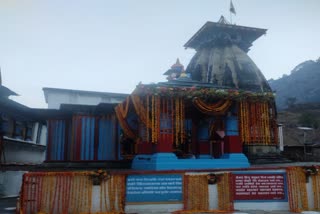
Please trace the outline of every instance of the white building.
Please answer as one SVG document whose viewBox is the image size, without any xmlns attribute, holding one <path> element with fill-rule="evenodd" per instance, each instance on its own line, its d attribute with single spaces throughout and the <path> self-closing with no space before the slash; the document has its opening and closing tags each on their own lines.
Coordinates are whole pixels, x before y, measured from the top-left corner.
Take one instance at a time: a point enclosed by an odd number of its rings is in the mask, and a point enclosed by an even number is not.
<svg viewBox="0 0 320 214">
<path fill-rule="evenodd" d="M 89 91 L 77 90 L 67 89 L 53 88 L 49 88 L 45 87 L 43 89 L 46 103 L 48 104 L 48 108 L 51 109 L 59 109 L 61 104 L 69 104 L 92 105 L 97 105 L 100 103 L 119 103 L 123 101 L 128 95 L 128 94 L 117 93 L 101 92 Z"/>
<path fill-rule="evenodd" d="M 22 180 L 22 176 L 29 168 L 41 163 L 45 160 L 46 136 L 47 131 L 46 122 L 37 115 L 38 110 L 27 107 L 9 99 L 8 97 L 16 94 L 4 86 L 0 85 L 0 144 L 0 165 L 2 169 L 0 172 L 0 197 L 18 196 Z"/>
</svg>

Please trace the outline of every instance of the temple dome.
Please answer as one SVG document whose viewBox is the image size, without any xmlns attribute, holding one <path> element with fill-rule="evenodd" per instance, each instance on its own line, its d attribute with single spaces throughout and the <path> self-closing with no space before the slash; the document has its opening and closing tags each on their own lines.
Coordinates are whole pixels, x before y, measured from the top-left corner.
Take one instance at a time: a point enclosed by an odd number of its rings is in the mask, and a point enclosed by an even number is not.
<svg viewBox="0 0 320 214">
<path fill-rule="evenodd" d="M 262 73 L 253 61 L 247 54 L 252 42 L 265 33 L 266 29 L 253 28 L 234 25 L 218 22 L 219 23 L 207 22 L 185 45 L 186 48 L 193 48 L 197 51 L 187 67 L 186 72 L 190 74 L 192 79 L 200 82 L 212 84 L 212 86 L 225 87 L 258 92 L 270 92 L 271 88 Z"/>
<path fill-rule="evenodd" d="M 261 91 L 259 92 L 272 91 L 268 83 L 263 75 L 259 69 L 246 53 L 237 46 L 235 45 L 228 46 L 209 48 L 205 48 L 197 52 L 190 62 L 186 70 L 186 72 L 191 74 L 191 79 L 219 86 L 224 86 L 239 89 L 254 91 Z"/>
</svg>

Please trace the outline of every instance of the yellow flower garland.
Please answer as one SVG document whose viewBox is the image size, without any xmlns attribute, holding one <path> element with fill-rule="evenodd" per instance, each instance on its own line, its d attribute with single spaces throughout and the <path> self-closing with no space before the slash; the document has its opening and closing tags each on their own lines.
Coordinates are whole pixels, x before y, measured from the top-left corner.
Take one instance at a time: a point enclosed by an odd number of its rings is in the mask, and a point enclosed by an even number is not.
<svg viewBox="0 0 320 214">
<path fill-rule="evenodd" d="M 160 105 L 161 101 L 160 97 L 156 96 L 151 96 L 151 118 L 149 119 L 148 120 L 147 127 L 150 127 L 151 129 L 151 142 L 153 143 L 157 143 L 158 141 L 159 136 L 160 132 Z M 150 105 L 148 102 L 146 106 Z M 149 110 L 148 113 L 149 115 Z M 149 102 L 149 99 L 148 100 Z"/>
<path fill-rule="evenodd" d="M 311 176 L 312 184 L 313 198 L 314 206 L 314 210 L 315 210 L 319 211 L 320 209 L 320 175 L 319 173 L 315 175 L 313 175 Z M 319 167 L 318 168 L 319 170 Z"/>
<path fill-rule="evenodd" d="M 122 111 L 121 111 L 119 106 L 116 106 L 115 108 L 115 112 L 120 125 L 123 130 L 124 134 L 129 137 L 133 139 L 137 138 L 136 137 L 136 134 L 132 131 L 127 122 L 125 119 L 124 115 L 122 115 Z"/>
<path fill-rule="evenodd" d="M 199 98 L 194 98 L 193 101 L 193 103 L 197 109 L 199 109 L 202 113 L 209 114 L 225 114 L 225 113 L 229 108 L 231 106 L 232 102 L 231 100 L 223 100 L 219 101 L 216 103 L 210 104 L 206 103 Z"/>
<path fill-rule="evenodd" d="M 231 181 L 231 173 L 222 173 L 224 174 L 220 175 L 220 180 L 217 184 L 218 196 L 218 209 L 224 211 L 233 211 L 234 209 L 232 192 Z"/>
<path fill-rule="evenodd" d="M 274 106 L 272 106 L 267 102 L 250 102 L 246 100 L 242 100 L 239 104 L 239 118 L 240 136 L 242 140 L 245 144 L 256 144 L 269 145 L 277 143 L 277 130 L 275 118 L 275 111 Z"/>
<path fill-rule="evenodd" d="M 208 210 L 209 208 L 209 201 L 208 182 L 207 175 L 184 175 L 184 210 L 196 211 L 203 210 Z"/>
<path fill-rule="evenodd" d="M 185 115 L 185 111 L 184 100 L 181 98 L 176 98 L 174 102 L 175 108 L 175 119 L 174 117 L 175 125 L 175 145 L 182 144 L 184 143 L 185 129 L 184 130 Z"/>
<path fill-rule="evenodd" d="M 288 167 L 286 170 L 287 175 L 289 202 L 289 207 L 291 212 L 300 212 L 303 210 L 308 210 L 308 199 L 306 187 L 306 176 L 303 169 L 300 167 Z"/>
<path fill-rule="evenodd" d="M 93 182 L 90 178 L 91 172 L 33 172 L 24 174 L 20 198 L 20 214 L 29 213 L 91 213 L 92 201 L 92 194 Z M 113 175 L 110 180 L 105 181 L 101 184 L 100 201 L 100 209 L 99 213 L 124 213 L 125 189 L 125 176 L 121 175 Z M 106 190 L 106 185 L 109 188 Z M 104 201 L 104 206 L 102 206 Z"/>
<path fill-rule="evenodd" d="M 135 111 L 137 114 L 141 122 L 146 125 L 147 123 L 147 113 L 146 108 L 142 101 L 140 97 L 136 95 L 132 95 L 130 96 L 132 101 L 132 102 L 135 109 Z"/>
</svg>

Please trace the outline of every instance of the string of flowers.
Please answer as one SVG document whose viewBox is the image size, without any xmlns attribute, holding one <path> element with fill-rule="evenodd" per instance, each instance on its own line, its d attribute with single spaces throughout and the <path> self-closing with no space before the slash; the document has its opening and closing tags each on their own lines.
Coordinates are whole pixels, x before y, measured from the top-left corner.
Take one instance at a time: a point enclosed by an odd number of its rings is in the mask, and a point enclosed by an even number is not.
<svg viewBox="0 0 320 214">
<path fill-rule="evenodd" d="M 207 175 L 184 175 L 184 188 L 183 192 L 184 200 L 184 210 L 187 210 L 195 212 L 196 211 L 201 211 L 208 210 L 209 208 L 209 199 L 208 186 L 208 182 Z"/>
<path fill-rule="evenodd" d="M 127 115 L 129 109 L 130 97 L 129 95 L 123 103 L 119 103 L 118 105 L 119 107 L 118 106 L 120 113 L 121 111 L 121 115 L 125 118 L 127 117 Z"/>
<path fill-rule="evenodd" d="M 240 134 L 242 141 L 246 144 L 259 144 L 268 145 L 277 143 L 277 126 L 275 120 L 275 109 L 267 102 L 250 102 L 247 100 L 243 100 L 239 102 L 239 120 Z"/>
<path fill-rule="evenodd" d="M 161 102 L 161 98 L 158 96 L 156 96 L 155 101 L 156 106 L 155 107 L 155 118 L 156 116 L 155 125 L 155 131 L 156 139 L 157 141 L 155 142 L 158 142 L 160 133 L 160 116 L 161 108 L 160 110 Z"/>
<path fill-rule="evenodd" d="M 177 147 L 179 140 L 179 135 L 178 135 L 180 128 L 180 123 L 181 119 L 180 118 L 180 114 L 179 109 L 180 111 L 179 104 L 180 99 L 178 98 L 176 98 L 175 101 L 175 144 Z"/>
<path fill-rule="evenodd" d="M 179 143 L 184 143 L 185 130 L 184 127 L 185 115 L 184 108 L 184 100 L 181 98 L 176 98 L 175 101 L 175 143 L 176 147 Z"/>
<path fill-rule="evenodd" d="M 319 212 L 320 208 L 320 175 L 319 173 L 315 174 L 317 175 L 311 176 L 312 184 L 313 198 L 314 206 L 314 210 L 318 210 Z M 318 171 L 319 169 L 319 167 L 315 167 L 317 168 Z"/>
<path fill-rule="evenodd" d="M 189 99 L 196 97 L 205 98 L 211 97 L 209 98 L 219 98 L 226 99 L 239 100 L 248 99 L 254 101 L 260 101 L 264 100 L 266 101 L 270 101 L 274 100 L 275 94 L 272 92 L 252 92 L 244 90 L 224 89 L 209 88 L 197 87 L 176 87 L 160 86 L 157 84 L 143 85 L 145 84 L 139 84 L 134 90 L 133 94 L 142 95 L 142 96 L 147 95 L 155 95 L 155 94 L 159 96 L 172 98 L 183 97 Z"/>
<path fill-rule="evenodd" d="M 135 109 L 135 111 L 142 123 L 147 124 L 147 116 L 146 118 L 147 113 L 146 108 L 142 101 L 140 97 L 136 95 L 132 95 L 130 96 L 132 101 L 132 102 Z"/>
<path fill-rule="evenodd" d="M 155 97 L 153 96 L 151 96 L 151 142 L 153 143 L 157 141 L 156 137 L 155 128 L 154 130 L 155 124 Z"/>
<path fill-rule="evenodd" d="M 171 127 L 172 125 L 171 129 L 172 127 L 171 133 L 174 133 L 175 125 L 174 127 L 175 121 L 174 123 L 175 119 L 174 108 L 175 100 L 172 98 L 170 98 L 170 105 L 171 121 Z M 171 142 L 175 142 L 176 143 L 174 140 L 175 138 L 174 134 L 171 134 Z"/>
<path fill-rule="evenodd" d="M 234 210 L 233 197 L 232 192 L 233 194 L 232 187 L 231 173 L 224 173 L 220 176 L 220 180 L 217 184 L 218 196 L 218 209 L 224 211 L 232 211 Z"/>
<path fill-rule="evenodd" d="M 203 113 L 208 114 L 214 114 L 212 115 L 221 114 L 225 114 L 225 113 L 229 108 L 231 106 L 232 102 L 231 100 L 221 100 L 216 103 L 207 103 L 202 100 L 198 97 L 195 97 L 192 101 L 194 105 L 197 109 Z"/>
<path fill-rule="evenodd" d="M 242 141 L 246 143 L 249 142 L 250 142 L 250 131 L 248 121 L 248 115 L 249 115 L 247 111 L 248 107 L 248 102 L 244 101 L 241 101 L 240 104 L 240 108 L 239 106 L 240 112 L 239 118 L 240 126 L 240 133 Z"/>
<path fill-rule="evenodd" d="M 91 213 L 92 201 L 92 191 L 93 183 L 91 178 L 92 172 L 87 171 L 83 172 L 30 172 L 23 175 L 23 184 L 21 188 L 21 193 L 19 201 L 20 206 L 18 211 L 22 214 L 33 213 Z M 101 202 L 100 207 L 100 212 L 124 213 L 125 189 L 125 176 L 121 175 L 115 175 L 111 177 L 111 181 L 107 180 L 102 180 L 100 196 L 100 201 L 102 202 L 109 201 L 103 205 L 108 204 L 108 209 L 103 209 Z M 106 184 L 108 184 L 108 189 L 105 191 Z M 108 190 L 108 194 L 104 194 L 107 192 Z"/>
<path fill-rule="evenodd" d="M 183 145 L 184 141 L 185 133 L 185 110 L 184 101 L 181 97 L 180 102 L 180 113 L 179 111 L 180 115 L 179 116 L 181 120 L 180 125 L 180 141 Z"/>
<path fill-rule="evenodd" d="M 160 128 L 160 102 L 161 104 L 160 97 L 158 96 L 152 96 L 151 99 L 151 125 L 150 123 L 151 131 L 151 142 L 153 143 L 157 143 L 159 138 Z"/>
<path fill-rule="evenodd" d="M 121 111 L 119 106 L 116 106 L 115 108 L 115 112 L 120 125 L 123 130 L 124 134 L 129 137 L 133 139 L 136 139 L 136 135 L 132 130 L 126 120 L 124 116 L 123 114 L 122 116 L 122 111 Z"/>
<path fill-rule="evenodd" d="M 308 200 L 306 186 L 306 177 L 304 172 L 302 168 L 300 167 L 288 167 L 286 170 L 287 177 L 288 183 L 288 191 L 289 207 L 291 212 L 300 212 L 303 210 L 308 210 Z"/>
<path fill-rule="evenodd" d="M 150 96 L 147 96 L 146 99 L 146 108 L 147 106 L 146 115 L 146 139 L 144 140 L 149 141 L 150 138 L 149 129 L 151 127 L 150 122 Z"/>
</svg>

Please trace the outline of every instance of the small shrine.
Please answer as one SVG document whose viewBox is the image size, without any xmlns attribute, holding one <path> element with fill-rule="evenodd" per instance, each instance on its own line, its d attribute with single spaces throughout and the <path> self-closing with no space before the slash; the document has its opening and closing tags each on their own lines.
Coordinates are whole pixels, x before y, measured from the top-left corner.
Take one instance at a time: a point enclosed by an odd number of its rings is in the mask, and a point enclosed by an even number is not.
<svg viewBox="0 0 320 214">
<path fill-rule="evenodd" d="M 178 60 L 165 74 L 168 81 L 155 84 L 139 84 L 129 97 L 115 108 L 117 117 L 123 131 L 123 137 L 130 140 L 131 152 L 134 156 L 132 169 L 148 169 L 161 170 L 186 169 L 236 168 L 249 166 L 249 162 L 243 151 L 244 145 L 262 145 L 273 146 L 277 145 L 277 136 L 276 113 L 274 95 L 264 76 L 247 54 L 253 42 L 266 33 L 265 29 L 254 28 L 229 24 L 222 16 L 218 22 L 208 22 L 185 44 L 185 48 L 194 48 L 196 52 L 186 69 Z M 130 147 L 127 140 L 125 148 Z"/>
</svg>

